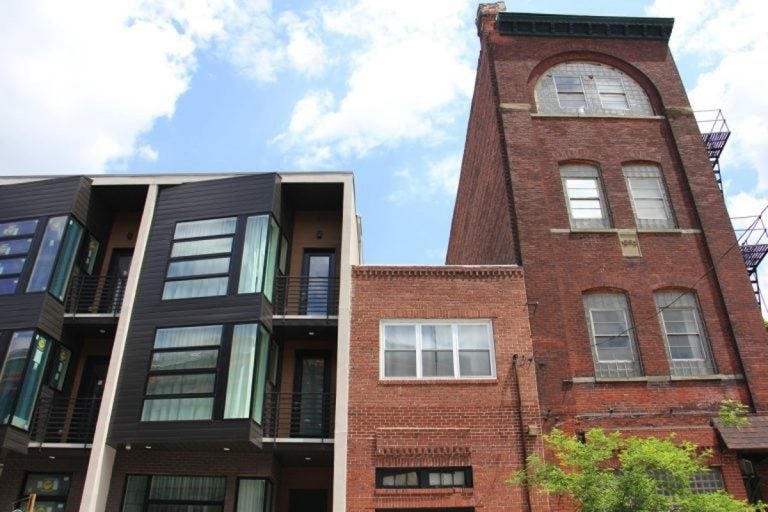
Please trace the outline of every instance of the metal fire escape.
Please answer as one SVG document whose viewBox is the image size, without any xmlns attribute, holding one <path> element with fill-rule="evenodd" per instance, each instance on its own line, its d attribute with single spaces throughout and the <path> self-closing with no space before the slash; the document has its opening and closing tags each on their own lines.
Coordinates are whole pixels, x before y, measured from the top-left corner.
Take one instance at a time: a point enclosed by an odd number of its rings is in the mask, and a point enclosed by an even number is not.
<svg viewBox="0 0 768 512">
<path fill-rule="evenodd" d="M 738 241 L 747 272 L 759 305 L 763 302 L 757 273 L 758 267 L 768 254 L 768 231 L 765 220 L 761 215 L 754 217 L 736 217 L 731 219 Z M 719 159 L 731 133 L 726 121 L 720 109 L 696 111 L 695 115 L 702 137 L 716 180 L 721 191 L 723 190 Z"/>
<path fill-rule="evenodd" d="M 758 267 L 768 253 L 768 227 L 767 229 L 764 217 L 759 216 L 755 217 L 736 217 L 731 219 L 734 226 L 734 230 L 737 236 L 741 252 L 758 304 L 762 304 L 762 297 L 759 284 L 757 272 Z"/>
<path fill-rule="evenodd" d="M 719 160 L 721 154 L 730 136 L 730 131 L 721 111 L 722 110 L 709 110 L 697 111 L 694 113 L 700 130 L 707 153 L 715 175 L 716 180 L 722 192 L 722 185 Z"/>
</svg>

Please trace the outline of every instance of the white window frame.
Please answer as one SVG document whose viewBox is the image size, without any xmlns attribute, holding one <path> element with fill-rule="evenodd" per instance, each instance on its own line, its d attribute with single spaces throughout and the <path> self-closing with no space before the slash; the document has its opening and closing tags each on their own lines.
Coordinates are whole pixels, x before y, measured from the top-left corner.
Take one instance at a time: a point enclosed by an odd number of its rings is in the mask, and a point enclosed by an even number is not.
<svg viewBox="0 0 768 512">
<path fill-rule="evenodd" d="M 621 76 L 614 77 L 595 77 L 595 83 L 598 96 L 602 110 L 624 110 L 628 111 L 631 110 L 631 106 L 624 82 Z M 625 101 L 626 107 L 620 108 L 606 107 L 603 101 L 603 94 L 615 96 L 623 95 Z M 623 93 L 611 93 L 602 91 L 600 81 L 607 81 L 610 80 L 618 81 Z"/>
<path fill-rule="evenodd" d="M 582 299 L 589 334 L 590 350 L 594 364 L 596 378 L 628 378 L 639 377 L 643 375 L 643 370 L 635 336 L 634 325 L 630 310 L 629 300 L 625 294 L 618 292 L 585 292 Z M 604 335 L 596 336 L 593 313 L 601 311 L 622 312 L 625 328 L 621 335 L 627 338 L 632 359 L 612 360 L 605 360 L 600 358 L 599 343 L 602 339 L 613 339 Z M 609 300 L 617 302 L 615 307 L 597 304 L 593 305 L 597 301 L 604 303 Z"/>
<path fill-rule="evenodd" d="M 579 75 L 553 75 L 552 78 L 558 105 L 562 109 L 568 109 L 572 110 L 587 109 L 589 108 L 589 101 L 584 86 L 583 78 Z M 577 78 L 581 87 L 581 94 L 584 100 L 584 106 L 563 106 L 560 100 L 560 94 L 571 95 L 575 95 L 579 93 L 567 92 L 559 92 L 557 84 L 557 78 Z"/>
<path fill-rule="evenodd" d="M 567 210 L 571 227 L 576 229 L 585 228 L 609 228 L 611 225 L 611 220 L 608 211 L 608 207 L 599 170 L 596 166 L 585 164 L 566 164 L 560 166 L 560 173 Z M 582 219 L 578 219 L 574 217 L 571 200 L 578 200 L 581 198 L 576 198 L 572 199 L 569 192 L 568 180 L 587 180 L 595 182 L 597 193 L 597 199 L 599 203 L 601 213 L 601 217 L 593 219 L 588 218 Z"/>
<path fill-rule="evenodd" d="M 677 376 L 687 376 L 712 374 L 716 372 L 714 359 L 706 329 L 702 319 L 700 307 L 696 296 L 692 291 L 680 290 L 665 291 L 656 291 L 654 296 L 668 357 L 671 374 Z M 702 357 L 680 358 L 674 358 L 669 341 L 669 335 L 664 314 L 668 310 L 680 310 L 691 311 L 697 332 L 675 333 L 671 335 L 698 336 L 699 351 Z M 670 306 L 663 306 L 670 301 L 662 299 L 664 295 L 678 297 Z"/>
<path fill-rule="evenodd" d="M 637 227 L 641 229 L 674 229 L 676 226 L 665 184 L 659 167 L 655 165 L 623 165 L 623 171 Z M 636 201 L 635 193 L 632 183 L 632 179 L 654 179 L 660 195 L 659 199 L 662 203 L 666 218 L 664 219 L 640 218 L 639 211 Z"/>
<path fill-rule="evenodd" d="M 492 323 L 491 319 L 386 319 L 380 321 L 379 338 L 380 352 L 379 356 L 380 380 L 417 380 L 421 381 L 436 380 L 496 380 L 495 347 Z M 389 325 L 405 325 L 414 327 L 416 338 L 416 376 L 386 376 L 385 369 L 385 327 Z M 450 325 L 452 329 L 452 347 L 454 374 L 450 376 L 423 376 L 422 344 L 421 325 Z M 490 367 L 490 375 L 482 376 L 477 375 L 461 376 L 459 362 L 458 325 L 481 325 L 486 327 L 488 332 Z"/>
</svg>

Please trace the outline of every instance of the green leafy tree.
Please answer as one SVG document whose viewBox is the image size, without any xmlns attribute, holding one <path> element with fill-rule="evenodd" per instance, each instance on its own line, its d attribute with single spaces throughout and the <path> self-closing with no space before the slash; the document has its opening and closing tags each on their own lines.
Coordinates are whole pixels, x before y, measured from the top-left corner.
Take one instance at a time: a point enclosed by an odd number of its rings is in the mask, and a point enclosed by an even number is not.
<svg viewBox="0 0 768 512">
<path fill-rule="evenodd" d="M 695 445 L 684 441 L 676 444 L 672 435 L 666 439 L 623 437 L 618 432 L 608 433 L 596 428 L 586 432 L 585 441 L 556 429 L 544 437 L 546 447 L 554 454 L 555 461 L 550 462 L 537 455 L 528 458 L 528 470 L 516 473 L 508 483 L 533 487 L 544 493 L 570 495 L 580 512 L 741 512 L 766 511 L 762 505 L 755 506 L 735 499 L 723 491 L 695 494 L 690 487 L 696 473 L 707 470 L 706 461 L 712 454 L 708 451 L 699 451 Z"/>
</svg>

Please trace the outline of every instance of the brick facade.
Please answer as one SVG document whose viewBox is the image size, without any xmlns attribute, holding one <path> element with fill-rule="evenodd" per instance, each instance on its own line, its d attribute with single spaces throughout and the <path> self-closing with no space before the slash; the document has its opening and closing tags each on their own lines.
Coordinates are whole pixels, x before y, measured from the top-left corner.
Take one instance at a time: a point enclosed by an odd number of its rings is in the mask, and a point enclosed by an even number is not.
<svg viewBox="0 0 768 512">
<path fill-rule="evenodd" d="M 522 467 L 523 455 L 541 450 L 539 436 L 527 434 L 529 427 L 534 433 L 540 424 L 522 272 L 518 267 L 489 267 L 354 267 L 353 272 L 353 302 L 351 336 L 348 459 L 347 509 L 357 511 L 371 511 L 375 509 L 469 507 L 484 511 L 528 510 L 526 492 L 505 483 L 511 474 Z M 423 380 L 383 379 L 379 378 L 381 321 L 399 319 L 492 320 L 496 368 L 496 378 L 488 380 Z M 475 486 L 467 489 L 375 489 L 375 468 L 441 467 L 472 466 Z"/>
<path fill-rule="evenodd" d="M 758 414 L 767 407 L 766 359 L 758 355 L 765 345 L 765 333 L 728 216 L 674 62 L 665 41 L 610 38 L 538 37 L 499 34 L 493 7 L 481 7 L 478 23 L 481 45 L 477 82 L 447 258 L 448 265 L 519 260 L 524 268 L 528 301 L 537 305 L 529 310 L 540 403 L 546 430 L 558 426 L 574 432 L 596 426 L 653 436 L 673 431 L 704 446 L 720 450 L 715 431 L 709 424 L 721 400 L 729 398 L 750 404 Z M 537 113 L 534 89 L 538 80 L 552 67 L 570 61 L 596 62 L 619 69 L 645 89 L 655 115 L 636 117 Z M 610 382 L 597 380 L 582 296 L 591 291 L 613 291 L 627 296 L 643 376 Z M 694 378 L 670 377 L 667 349 L 653 294 L 664 289 L 692 291 L 698 300 L 715 363 L 715 374 Z M 611 221 L 611 229 L 572 230 L 559 167 L 570 162 L 591 164 L 598 168 Z M 637 227 L 621 166 L 635 162 L 650 162 L 660 169 L 678 228 L 640 231 Z M 734 453 L 720 457 L 728 490 L 738 496 L 745 496 Z M 617 231 L 630 231 L 638 240 L 642 257 L 624 257 Z M 476 201 L 475 190 L 507 190 L 508 203 Z M 512 237 L 502 255 L 487 245 Z M 513 218 L 514 226 L 482 221 L 496 214 L 499 219 Z M 505 155 L 503 162 L 488 156 L 499 153 Z"/>
</svg>

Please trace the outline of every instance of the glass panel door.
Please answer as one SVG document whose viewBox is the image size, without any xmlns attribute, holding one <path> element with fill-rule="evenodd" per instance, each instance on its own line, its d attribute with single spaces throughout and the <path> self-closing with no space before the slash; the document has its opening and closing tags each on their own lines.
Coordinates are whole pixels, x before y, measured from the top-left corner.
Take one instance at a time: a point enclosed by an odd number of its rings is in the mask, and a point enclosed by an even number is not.
<svg viewBox="0 0 768 512">
<path fill-rule="evenodd" d="M 298 351 L 296 355 L 296 367 L 295 365 L 293 411 L 291 425 L 291 433 L 293 437 L 328 437 L 330 434 L 329 430 L 331 413 L 329 397 L 330 385 L 330 353 L 321 351 L 311 352 L 304 352 Z"/>
<path fill-rule="evenodd" d="M 301 314 L 310 315 L 325 315 L 330 314 L 329 307 L 331 303 L 331 279 L 334 273 L 335 251 L 313 251 L 308 250 L 304 252 L 303 271 L 304 282 L 302 287 Z"/>
</svg>

